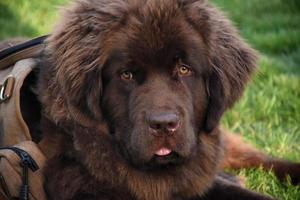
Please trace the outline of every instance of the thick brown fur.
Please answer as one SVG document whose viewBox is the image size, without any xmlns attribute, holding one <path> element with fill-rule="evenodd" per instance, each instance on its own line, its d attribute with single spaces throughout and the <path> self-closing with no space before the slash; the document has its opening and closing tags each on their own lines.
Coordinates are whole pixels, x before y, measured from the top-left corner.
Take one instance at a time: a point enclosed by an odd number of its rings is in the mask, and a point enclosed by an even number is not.
<svg viewBox="0 0 300 200">
<path fill-rule="evenodd" d="M 218 126 L 222 114 L 235 103 L 242 94 L 244 87 L 255 69 L 256 53 L 241 39 L 236 30 L 222 13 L 204 0 L 79 0 L 69 9 L 64 12 L 63 18 L 46 42 L 45 56 L 41 60 L 41 70 L 39 84 L 39 97 L 43 107 L 42 129 L 44 137 L 39 145 L 49 158 L 45 186 L 50 199 L 132 199 L 143 200 L 196 199 L 204 198 L 213 199 L 238 199 L 236 195 L 241 193 L 236 186 L 230 186 L 215 178 L 223 165 L 223 135 Z M 180 120 L 180 126 L 172 136 L 158 137 L 148 130 L 149 120 L 154 115 L 163 112 L 174 112 Z M 134 70 L 138 71 L 134 82 L 126 82 L 115 75 L 120 73 L 120 68 L 135 66 Z M 165 146 L 175 151 L 175 158 L 165 161 L 164 158 L 152 159 L 157 149 Z M 193 69 L 189 77 L 178 77 L 178 68 L 183 62 Z M 247 191 L 240 196 L 241 199 L 270 199 Z M 229 198 L 221 192 L 223 187 L 233 192 Z"/>
</svg>

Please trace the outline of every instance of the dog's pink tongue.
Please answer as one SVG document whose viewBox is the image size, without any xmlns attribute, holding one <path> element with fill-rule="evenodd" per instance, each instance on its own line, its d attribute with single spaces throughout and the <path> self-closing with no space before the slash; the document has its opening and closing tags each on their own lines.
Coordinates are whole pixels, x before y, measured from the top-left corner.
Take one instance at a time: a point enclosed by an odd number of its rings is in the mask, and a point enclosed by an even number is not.
<svg viewBox="0 0 300 200">
<path fill-rule="evenodd" d="M 162 148 L 155 152 L 156 155 L 159 156 L 164 156 L 169 155 L 172 151 L 170 149 L 166 148 L 162 147 L 164 148 Z"/>
</svg>

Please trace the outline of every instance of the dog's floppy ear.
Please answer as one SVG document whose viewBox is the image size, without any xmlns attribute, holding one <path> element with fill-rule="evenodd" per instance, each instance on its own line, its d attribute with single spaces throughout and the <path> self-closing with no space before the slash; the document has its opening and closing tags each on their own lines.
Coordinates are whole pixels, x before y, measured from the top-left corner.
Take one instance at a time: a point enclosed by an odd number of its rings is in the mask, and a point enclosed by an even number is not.
<svg viewBox="0 0 300 200">
<path fill-rule="evenodd" d="M 244 88 L 256 66 L 257 55 L 255 51 L 251 48 L 242 40 L 234 26 L 230 22 L 219 10 L 204 0 L 197 0 L 199 1 L 189 0 L 185 6 L 187 12 L 186 16 L 188 20 L 192 25 L 201 35 L 208 48 L 209 54 L 209 60 L 212 73 L 210 74 L 208 82 L 209 98 L 209 102 L 207 110 L 206 122 L 204 127 L 207 132 L 211 132 L 219 123 L 220 118 L 226 109 L 231 107 L 243 93 Z"/>
<path fill-rule="evenodd" d="M 45 112 L 50 115 L 53 121 L 58 122 L 68 121 L 73 122 L 75 121 L 80 124 L 86 126 L 91 126 L 97 124 L 102 118 L 101 113 L 100 102 L 102 90 L 102 68 L 103 68 L 112 48 L 112 44 L 111 40 L 116 29 L 122 21 L 126 7 L 124 1 L 120 1 L 119 4 L 109 1 L 105 2 L 99 1 L 76 1 L 70 8 L 64 10 L 62 20 L 55 28 L 53 32 L 46 42 L 45 59 L 49 66 L 49 70 L 42 70 L 44 74 L 44 81 L 48 88 L 42 88 L 48 92 L 43 92 L 41 99 L 44 103 L 45 107 Z"/>
<path fill-rule="evenodd" d="M 103 28 L 109 19 L 102 21 L 98 13 L 92 11 L 88 6 L 82 7 L 78 6 L 64 12 L 64 21 L 57 25 L 55 30 L 51 35 L 46 42 L 45 57 L 46 62 L 50 65 L 48 70 L 44 70 L 44 78 L 47 83 L 42 85 L 46 85 L 49 87 L 43 89 L 48 92 L 43 92 L 44 96 L 43 99 L 46 111 L 54 121 L 59 122 L 65 121 L 69 119 L 85 126 L 90 126 L 97 121 L 101 120 L 101 114 L 100 103 L 102 88 L 101 72 L 105 62 L 107 53 L 105 50 Z M 90 12 L 85 11 L 84 9 L 90 9 Z"/>
<path fill-rule="evenodd" d="M 78 41 L 74 42 L 70 42 L 68 38 L 63 39 L 64 37 L 59 38 L 51 36 L 48 41 L 52 46 L 55 42 L 59 46 L 55 46 L 55 51 L 52 51 L 52 47 L 48 46 L 47 53 L 48 61 L 50 70 L 46 76 L 51 76 L 48 81 L 49 86 L 47 96 L 51 97 L 50 109 L 51 118 L 56 121 L 64 121 L 67 119 L 71 119 L 84 126 L 90 126 L 95 121 L 101 120 L 100 102 L 102 91 L 102 78 L 101 76 L 103 63 L 94 55 L 100 56 L 100 53 L 93 49 L 94 44 L 84 44 L 92 47 L 92 48 L 83 47 L 82 41 L 77 36 L 75 32 L 71 37 Z M 57 115 L 64 112 L 64 116 Z M 48 102 L 44 105 L 48 105 L 49 99 Z M 61 40 L 65 40 L 62 43 Z"/>
</svg>

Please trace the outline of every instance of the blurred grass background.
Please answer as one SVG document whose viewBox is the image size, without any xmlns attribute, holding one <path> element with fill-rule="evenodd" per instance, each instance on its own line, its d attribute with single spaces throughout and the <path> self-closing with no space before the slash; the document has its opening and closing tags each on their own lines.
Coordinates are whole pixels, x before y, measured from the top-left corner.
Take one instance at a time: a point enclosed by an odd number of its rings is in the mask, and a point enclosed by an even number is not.
<svg viewBox="0 0 300 200">
<path fill-rule="evenodd" d="M 244 96 L 241 100 L 223 119 L 224 126 L 233 131 L 241 133 L 247 141 L 273 156 L 300 162 L 300 0 L 271 0 L 267 1 L 259 0 L 211 0 L 217 5 L 231 18 L 240 31 L 242 36 L 255 48 L 262 54 L 259 63 L 259 71 L 246 91 Z M 34 0 L 0 0 L 0 40 L 17 36 L 34 37 L 45 34 L 50 33 L 54 23 L 58 18 L 57 8 L 71 0 L 50 0 L 46 1 Z M 278 182 L 272 173 L 266 173 L 259 170 L 242 170 L 235 173 L 246 177 L 246 187 L 270 195 L 283 200 L 300 200 L 300 186 L 296 187 Z"/>
</svg>

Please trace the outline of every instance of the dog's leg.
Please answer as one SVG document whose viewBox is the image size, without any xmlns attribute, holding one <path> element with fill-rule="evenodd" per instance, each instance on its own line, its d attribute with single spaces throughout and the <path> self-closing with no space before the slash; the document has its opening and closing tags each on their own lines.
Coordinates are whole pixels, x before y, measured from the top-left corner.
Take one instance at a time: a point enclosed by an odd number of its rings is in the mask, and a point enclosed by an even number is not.
<svg viewBox="0 0 300 200">
<path fill-rule="evenodd" d="M 205 196 L 199 199 L 200 200 L 273 200 L 273 198 L 269 197 L 253 192 L 241 187 L 236 184 L 233 184 L 225 179 L 221 178 L 223 177 L 218 176 L 215 181 L 212 187 Z M 195 199 L 192 200 L 197 200 L 198 198 Z"/>
<path fill-rule="evenodd" d="M 223 168 L 239 169 L 244 168 L 256 168 L 261 166 L 265 170 L 272 170 L 277 177 L 281 180 L 285 180 L 286 176 L 289 175 L 293 184 L 300 184 L 300 163 L 295 163 L 283 160 L 277 159 L 272 158 L 256 149 L 256 148 L 244 142 L 241 136 L 231 133 L 227 131 L 224 131 L 225 151 L 225 158 L 223 164 Z"/>
</svg>

